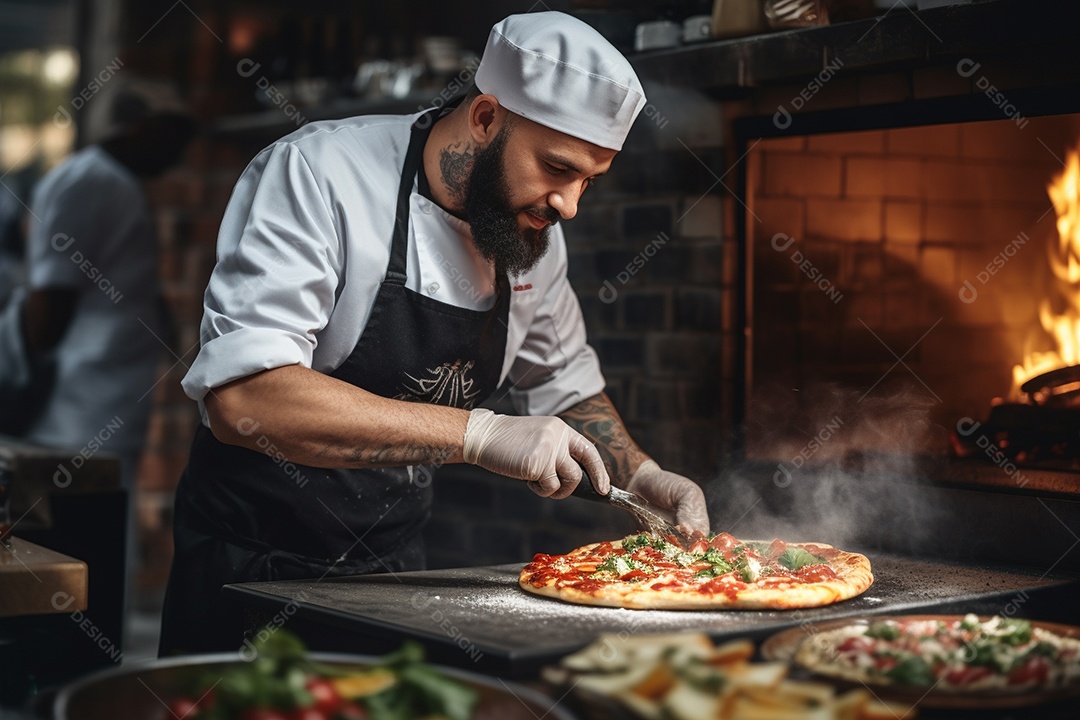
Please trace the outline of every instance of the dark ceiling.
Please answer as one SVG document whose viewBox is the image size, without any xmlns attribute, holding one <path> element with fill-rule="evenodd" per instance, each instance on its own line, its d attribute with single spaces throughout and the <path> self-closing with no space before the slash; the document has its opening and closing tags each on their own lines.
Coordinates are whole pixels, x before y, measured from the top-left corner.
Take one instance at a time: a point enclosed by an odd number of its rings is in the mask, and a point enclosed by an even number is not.
<svg viewBox="0 0 1080 720">
<path fill-rule="evenodd" d="M 0 54 L 18 50 L 75 44 L 75 0 L 0 0 Z"/>
</svg>

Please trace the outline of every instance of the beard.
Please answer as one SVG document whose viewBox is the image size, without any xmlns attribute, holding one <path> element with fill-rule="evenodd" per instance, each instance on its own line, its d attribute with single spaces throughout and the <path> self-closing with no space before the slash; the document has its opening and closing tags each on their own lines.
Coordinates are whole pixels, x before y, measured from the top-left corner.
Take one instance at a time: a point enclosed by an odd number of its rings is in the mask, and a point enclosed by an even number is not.
<svg viewBox="0 0 1080 720">
<path fill-rule="evenodd" d="M 524 209 L 553 224 L 560 219 L 558 212 L 550 207 L 514 208 L 510 199 L 510 189 L 503 160 L 509 126 L 505 125 L 487 147 L 476 150 L 472 169 L 467 184 L 463 203 L 465 215 L 470 225 L 474 244 L 484 258 L 494 263 L 497 271 L 517 276 L 535 267 L 548 250 L 550 225 L 538 230 L 531 227 L 519 228 L 518 214 Z"/>
</svg>

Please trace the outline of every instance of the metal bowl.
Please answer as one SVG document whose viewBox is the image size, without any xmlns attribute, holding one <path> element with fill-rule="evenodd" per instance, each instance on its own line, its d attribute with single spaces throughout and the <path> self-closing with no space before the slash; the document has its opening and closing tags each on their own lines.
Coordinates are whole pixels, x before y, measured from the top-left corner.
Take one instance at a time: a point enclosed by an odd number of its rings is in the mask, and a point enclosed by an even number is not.
<svg viewBox="0 0 1080 720">
<path fill-rule="evenodd" d="M 224 670 L 245 664 L 236 653 L 221 653 L 136 663 L 92 674 L 66 687 L 57 695 L 54 705 L 54 717 L 58 720 L 114 720 L 120 716 L 128 720 L 173 720 L 165 705 L 169 699 L 184 695 L 191 683 L 205 674 Z M 523 686 L 456 669 L 433 665 L 440 673 L 458 680 L 478 693 L 479 699 L 473 720 L 535 720 L 538 716 L 559 720 L 575 720 L 555 700 Z M 377 663 L 379 658 L 373 656 L 321 653 L 313 653 L 309 656 L 317 662 L 359 668 Z"/>
</svg>

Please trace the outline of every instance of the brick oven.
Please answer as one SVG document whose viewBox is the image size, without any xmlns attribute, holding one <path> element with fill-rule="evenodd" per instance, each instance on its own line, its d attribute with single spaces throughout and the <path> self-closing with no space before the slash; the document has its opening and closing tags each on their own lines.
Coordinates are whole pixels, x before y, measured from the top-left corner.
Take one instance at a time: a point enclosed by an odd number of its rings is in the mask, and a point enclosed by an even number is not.
<svg viewBox="0 0 1080 720">
<path fill-rule="evenodd" d="M 1068 48 L 1078 9 L 1066 3 L 1028 4 L 1001 0 L 916 12 L 899 5 L 873 19 L 648 54 L 636 62 L 643 74 L 675 95 L 709 99 L 723 117 L 724 162 L 708 167 L 721 192 L 736 265 L 730 299 L 732 345 L 715 362 L 734 369 L 719 391 L 730 396 L 730 450 L 710 491 L 710 505 L 722 526 L 746 533 L 823 533 L 864 546 L 972 560 L 1024 563 L 1050 570 L 1080 567 L 1077 457 L 1017 455 L 989 416 L 1017 418 L 1013 370 L 1030 353 L 1053 345 L 1039 321 L 1044 300 L 1060 291 L 1048 258 L 1058 252 L 1057 215 L 1046 190 L 1080 140 L 1077 58 Z M 1056 412 L 1057 431 L 1076 436 L 1076 414 Z M 1028 414 L 1012 422 L 1027 428 Z"/>
<path fill-rule="evenodd" d="M 1062 169 L 1062 159 L 1080 137 L 1080 116 L 1067 114 L 1048 117 L 992 120 L 763 139 L 748 153 L 748 239 L 752 246 L 751 295 L 754 328 L 749 396 L 770 392 L 770 386 L 797 388 L 828 380 L 865 389 L 865 399 L 885 397 L 903 387 L 933 403 L 930 420 L 951 428 L 961 417 L 986 415 L 993 399 L 1010 397 L 1014 367 L 1035 347 L 1044 348 L 1048 339 L 1038 321 L 1040 302 L 1054 293 L 1048 256 L 1058 243 L 1057 219 L 1045 187 Z"/>
</svg>

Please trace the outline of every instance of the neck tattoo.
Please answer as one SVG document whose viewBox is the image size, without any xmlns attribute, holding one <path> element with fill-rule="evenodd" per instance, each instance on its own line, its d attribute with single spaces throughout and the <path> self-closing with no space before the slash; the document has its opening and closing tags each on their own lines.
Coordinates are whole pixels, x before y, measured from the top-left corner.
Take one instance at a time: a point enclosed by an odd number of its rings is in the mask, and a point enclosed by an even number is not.
<svg viewBox="0 0 1080 720">
<path fill-rule="evenodd" d="M 455 203 L 462 204 L 465 198 L 468 181 L 474 158 L 475 151 L 469 142 L 458 142 L 441 151 L 439 161 L 440 170 L 443 182 Z"/>
</svg>

